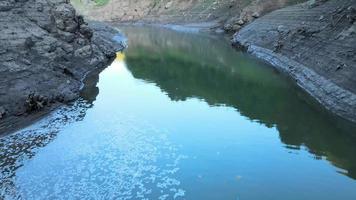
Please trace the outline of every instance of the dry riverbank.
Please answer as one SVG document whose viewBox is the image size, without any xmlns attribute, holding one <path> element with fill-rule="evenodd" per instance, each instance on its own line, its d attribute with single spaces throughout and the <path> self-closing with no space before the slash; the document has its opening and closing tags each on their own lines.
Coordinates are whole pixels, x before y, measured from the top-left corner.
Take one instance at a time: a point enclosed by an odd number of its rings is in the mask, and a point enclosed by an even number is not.
<svg viewBox="0 0 356 200">
<path fill-rule="evenodd" d="M 233 43 L 238 46 L 246 48 L 249 52 L 270 63 L 280 70 L 287 73 L 291 77 L 305 90 L 329 110 L 346 119 L 356 122 L 356 45 L 356 0 L 330 0 L 328 1 L 311 1 L 307 3 L 289 7 L 275 11 L 253 22 L 234 35 Z"/>
<path fill-rule="evenodd" d="M 94 1 L 85 1 L 73 0 L 72 3 L 82 14 L 94 20 L 116 22 L 134 23 L 178 25 L 190 26 L 198 24 L 213 24 L 209 27 L 205 27 L 204 29 L 208 28 L 214 31 L 217 30 L 220 32 L 224 31 L 230 33 L 232 33 L 240 29 L 246 24 L 258 18 L 271 11 L 290 5 L 306 1 L 304 0 L 220 0 L 140 0 L 136 1 L 116 0 L 105 0 L 105 4 L 96 5 Z"/>
</svg>

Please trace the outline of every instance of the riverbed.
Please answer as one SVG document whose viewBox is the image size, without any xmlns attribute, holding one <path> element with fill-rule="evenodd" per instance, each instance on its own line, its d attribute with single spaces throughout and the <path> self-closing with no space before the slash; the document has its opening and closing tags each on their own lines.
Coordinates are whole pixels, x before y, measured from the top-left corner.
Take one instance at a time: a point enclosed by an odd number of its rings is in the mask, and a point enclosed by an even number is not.
<svg viewBox="0 0 356 200">
<path fill-rule="evenodd" d="M 266 64 L 232 48 L 224 37 L 178 32 L 165 29 L 148 27 L 123 27 L 123 31 L 128 37 L 129 48 L 123 52 L 118 52 L 116 60 L 103 71 L 93 73 L 88 76 L 80 100 L 57 110 L 38 122 L 20 131 L 0 138 L 0 199 L 190 199 L 223 199 L 240 200 L 244 199 L 333 200 L 337 199 L 356 200 L 356 131 L 355 126 L 330 114 L 299 88 L 295 83 Z"/>
</svg>

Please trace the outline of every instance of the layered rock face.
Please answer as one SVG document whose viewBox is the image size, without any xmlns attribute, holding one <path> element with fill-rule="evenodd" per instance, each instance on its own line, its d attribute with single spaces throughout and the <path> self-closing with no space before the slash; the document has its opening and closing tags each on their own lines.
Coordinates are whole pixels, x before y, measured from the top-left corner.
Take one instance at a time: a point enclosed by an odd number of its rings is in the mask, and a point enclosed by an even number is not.
<svg viewBox="0 0 356 200">
<path fill-rule="evenodd" d="M 266 13 L 285 6 L 305 1 L 306 0 L 220 0 L 138 0 L 134 1 L 120 0 L 108 0 L 107 4 L 102 6 L 93 6 L 93 4 L 84 0 L 79 2 L 77 1 L 72 2 L 86 15 L 91 17 L 96 20 L 108 21 L 158 23 L 185 23 L 200 22 L 215 21 L 217 26 L 221 27 L 224 26 L 227 32 L 237 31 L 241 26 Z"/>
<path fill-rule="evenodd" d="M 82 85 L 81 81 L 85 74 L 97 67 L 101 67 L 107 65 L 111 58 L 115 56 L 115 52 L 123 48 L 121 45 L 108 45 L 112 42 L 105 42 L 111 38 L 101 37 L 99 32 L 94 32 L 84 21 L 82 16 L 77 15 L 74 9 L 67 0 L 0 0 L 0 121 L 5 118 L 11 116 L 16 116 L 40 110 L 44 107 L 59 102 L 65 102 L 70 101 L 78 97 L 78 92 Z"/>
<path fill-rule="evenodd" d="M 243 6 L 241 11 L 237 14 L 230 18 L 228 18 L 224 24 L 224 29 L 226 32 L 230 32 L 234 33 L 242 28 L 242 27 L 256 19 L 274 10 L 282 8 L 292 4 L 304 2 L 303 0 L 267 0 L 269 1 L 263 0 L 252 0 L 247 6 Z"/>
<path fill-rule="evenodd" d="M 300 86 L 313 96 L 328 109 L 341 116 L 352 121 L 356 121 L 356 0 L 331 0 L 327 1 L 323 0 L 315 1 L 309 1 L 309 2 L 275 11 L 253 22 L 234 35 L 233 43 L 238 46 L 242 46 L 248 49 L 248 51 L 269 62 L 278 68 L 286 72 L 294 78 Z"/>
</svg>

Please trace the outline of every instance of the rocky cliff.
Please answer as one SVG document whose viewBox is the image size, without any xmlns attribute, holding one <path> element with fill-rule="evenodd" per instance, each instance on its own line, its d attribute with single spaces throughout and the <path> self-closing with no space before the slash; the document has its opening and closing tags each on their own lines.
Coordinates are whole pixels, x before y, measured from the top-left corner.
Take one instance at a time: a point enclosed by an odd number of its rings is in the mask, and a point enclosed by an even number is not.
<svg viewBox="0 0 356 200">
<path fill-rule="evenodd" d="M 93 30 L 66 0 L 0 0 L 0 129 L 6 129 L 14 123 L 6 123 L 6 119 L 17 116 L 21 116 L 32 113 L 60 102 L 68 102 L 78 97 L 78 92 L 82 86 L 82 80 L 86 73 L 96 68 L 106 66 L 114 56 L 116 51 L 120 50 L 124 47 L 111 41 L 112 35 L 118 32 L 112 29 L 100 27 L 98 31 Z M 94 29 L 98 28 L 98 25 L 93 24 Z"/>
<path fill-rule="evenodd" d="M 234 35 L 233 43 L 237 46 L 247 48 L 249 52 L 265 60 L 291 76 L 303 88 L 327 108 L 333 112 L 343 117 L 352 121 L 356 121 L 356 5 L 356 0 L 314 0 L 303 4 L 289 7 L 272 12 L 248 25 Z"/>
</svg>

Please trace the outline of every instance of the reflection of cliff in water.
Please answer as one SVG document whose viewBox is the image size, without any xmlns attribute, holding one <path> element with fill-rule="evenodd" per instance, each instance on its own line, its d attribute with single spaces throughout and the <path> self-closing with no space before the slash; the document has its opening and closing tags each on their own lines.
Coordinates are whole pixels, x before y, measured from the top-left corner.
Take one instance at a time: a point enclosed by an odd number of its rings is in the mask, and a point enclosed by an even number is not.
<svg viewBox="0 0 356 200">
<path fill-rule="evenodd" d="M 197 36 L 186 34 L 177 34 L 173 32 L 163 30 L 159 33 L 147 31 L 143 33 L 138 31 L 126 30 L 130 34 L 129 48 L 127 54 L 128 67 L 134 77 L 155 83 L 173 100 L 183 100 L 194 97 L 202 99 L 210 105 L 225 105 L 236 108 L 242 115 L 259 122 L 269 127 L 275 126 L 278 130 L 282 141 L 290 148 L 299 149 L 303 144 L 319 160 L 323 155 L 336 166 L 347 170 L 346 174 L 350 177 L 356 179 L 356 135 L 352 132 L 356 130 L 354 126 L 335 118 L 326 112 L 305 94 L 295 87 L 293 83 L 273 70 L 256 61 L 250 59 L 241 53 L 235 52 L 218 39 Z"/>
</svg>

